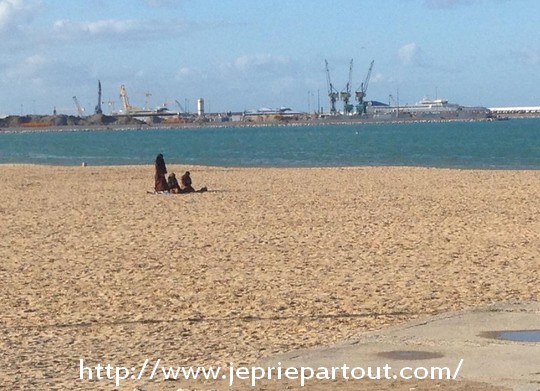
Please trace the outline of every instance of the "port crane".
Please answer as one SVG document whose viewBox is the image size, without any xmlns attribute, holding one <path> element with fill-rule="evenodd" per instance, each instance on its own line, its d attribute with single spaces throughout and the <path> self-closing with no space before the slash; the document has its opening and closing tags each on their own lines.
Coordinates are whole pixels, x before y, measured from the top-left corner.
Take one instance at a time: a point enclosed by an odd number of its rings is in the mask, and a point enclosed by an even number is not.
<svg viewBox="0 0 540 391">
<path fill-rule="evenodd" d="M 331 115 L 335 115 L 337 111 L 336 112 L 335 103 L 339 96 L 339 95 L 338 91 L 334 88 L 331 82 L 330 73 L 329 69 L 328 62 L 329 61 L 325 60 L 328 90 L 328 94 L 330 101 L 330 113 Z"/>
<path fill-rule="evenodd" d="M 149 110 L 149 106 L 150 98 L 152 97 L 152 93 L 148 91 L 146 91 L 145 93 L 144 91 L 145 99 L 145 105 L 144 109 Z"/>
<path fill-rule="evenodd" d="M 103 113 L 101 105 L 101 100 L 102 92 L 100 80 L 98 80 L 98 102 L 95 108 L 95 114 L 101 114 Z"/>
<path fill-rule="evenodd" d="M 176 105 L 178 106 L 180 110 L 179 114 L 181 113 L 185 114 L 187 113 L 183 106 L 182 106 L 178 100 L 175 100 Z"/>
<path fill-rule="evenodd" d="M 131 111 L 132 110 L 132 106 L 130 105 L 126 90 L 125 85 L 122 84 L 120 87 L 120 99 L 122 103 L 124 110 L 125 113 L 127 113 Z"/>
<path fill-rule="evenodd" d="M 371 63 L 365 79 L 364 81 L 359 88 L 355 93 L 355 97 L 358 102 L 357 109 L 357 114 L 361 115 L 366 113 L 366 104 L 364 101 L 369 83 L 374 63 L 374 59 Z"/>
<path fill-rule="evenodd" d="M 84 111 L 84 109 L 80 104 L 76 96 L 73 96 L 73 100 L 75 104 L 79 117 L 83 117 Z"/>
<path fill-rule="evenodd" d="M 340 92 L 340 97 L 344 104 L 344 112 L 345 114 L 349 114 L 351 113 L 353 109 L 353 105 L 349 104 L 349 100 L 352 96 L 351 91 L 352 79 L 353 63 L 353 59 L 351 59 L 349 68 L 349 72 L 348 81 L 344 90 Z"/>
</svg>

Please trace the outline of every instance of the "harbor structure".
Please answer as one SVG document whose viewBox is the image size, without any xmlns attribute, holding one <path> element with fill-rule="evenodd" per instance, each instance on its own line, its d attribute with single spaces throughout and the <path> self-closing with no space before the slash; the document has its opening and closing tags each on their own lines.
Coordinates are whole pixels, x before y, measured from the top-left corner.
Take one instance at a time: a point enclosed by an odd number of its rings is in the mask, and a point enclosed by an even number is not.
<svg viewBox="0 0 540 391">
<path fill-rule="evenodd" d="M 328 95 L 330 103 L 330 115 L 332 116 L 341 114 L 346 115 L 351 115 L 355 114 L 353 105 L 349 103 L 350 99 L 352 96 L 352 89 L 353 59 L 351 59 L 349 65 L 348 80 L 344 89 L 340 92 L 337 91 L 332 83 L 328 60 L 325 60 L 325 65 L 327 84 Z M 367 91 L 374 63 L 374 61 L 371 61 L 370 66 L 365 79 L 360 86 L 355 92 L 355 98 L 358 103 L 356 107 L 356 114 L 361 115 L 366 114 L 366 110 L 364 100 L 367 94 Z M 340 114 L 336 108 L 336 102 L 339 98 L 343 103 L 343 110 Z"/>
<path fill-rule="evenodd" d="M 489 108 L 490 112 L 494 115 L 499 116 L 506 116 L 516 118 L 535 118 L 540 117 L 540 106 L 513 106 L 511 107 L 495 107 Z"/>
<path fill-rule="evenodd" d="M 450 103 L 444 99 L 436 99 L 432 100 L 425 98 L 413 105 L 406 105 L 402 106 L 396 105 L 388 105 L 377 102 L 379 104 L 373 104 L 369 101 L 366 105 L 366 115 L 375 120 L 405 119 L 428 120 L 481 119 L 486 119 L 492 117 L 492 113 L 488 108 L 481 106 L 464 106 L 454 103 Z"/>
<path fill-rule="evenodd" d="M 205 113 L 204 100 L 203 98 L 199 98 L 197 101 L 197 113 L 199 117 L 203 117 Z"/>
</svg>

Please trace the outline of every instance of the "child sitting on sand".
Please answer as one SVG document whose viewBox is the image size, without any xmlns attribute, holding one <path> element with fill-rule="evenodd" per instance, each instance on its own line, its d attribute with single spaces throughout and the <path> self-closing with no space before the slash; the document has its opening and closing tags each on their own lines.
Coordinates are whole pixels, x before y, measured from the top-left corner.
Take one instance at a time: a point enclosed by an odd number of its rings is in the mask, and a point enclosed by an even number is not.
<svg viewBox="0 0 540 391">
<path fill-rule="evenodd" d="M 171 173 L 168 177 L 167 181 L 168 183 L 169 191 L 174 194 L 176 194 L 181 193 L 181 189 L 175 175 L 175 173 Z"/>
</svg>

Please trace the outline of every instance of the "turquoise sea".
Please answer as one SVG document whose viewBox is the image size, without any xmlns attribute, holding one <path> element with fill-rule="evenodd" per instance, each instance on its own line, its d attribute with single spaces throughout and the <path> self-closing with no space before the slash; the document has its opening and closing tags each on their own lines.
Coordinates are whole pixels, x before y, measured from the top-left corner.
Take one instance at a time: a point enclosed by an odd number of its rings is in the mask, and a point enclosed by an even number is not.
<svg viewBox="0 0 540 391">
<path fill-rule="evenodd" d="M 0 163 L 31 163 L 61 165 L 80 165 L 83 161 L 91 165 L 151 164 L 158 153 L 163 153 L 167 163 L 200 165 L 248 167 L 261 166 L 292 167 L 353 166 L 415 166 L 496 169 L 540 169 L 540 119 L 516 119 L 507 121 L 481 122 L 403 123 L 340 125 L 199 128 L 188 129 L 184 128 L 133 130 L 103 130 L 0 133 Z"/>
</svg>

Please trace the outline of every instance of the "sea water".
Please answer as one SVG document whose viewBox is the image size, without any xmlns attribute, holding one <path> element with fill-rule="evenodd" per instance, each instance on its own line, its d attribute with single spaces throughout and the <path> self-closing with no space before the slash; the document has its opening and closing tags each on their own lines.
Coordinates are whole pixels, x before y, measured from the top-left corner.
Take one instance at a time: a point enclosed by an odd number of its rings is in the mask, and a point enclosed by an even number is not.
<svg viewBox="0 0 540 391">
<path fill-rule="evenodd" d="M 199 165 L 253 167 L 257 166 L 290 167 L 361 166 L 413 166 L 492 169 L 540 169 L 540 119 L 517 119 L 506 121 L 480 122 L 441 122 L 290 126 L 179 128 L 132 130 L 103 130 L 0 133 L 0 163 L 30 163 L 64 165 L 79 165 L 83 162 L 93 165 L 151 164 L 158 153 L 163 153 L 167 163 Z"/>
</svg>

